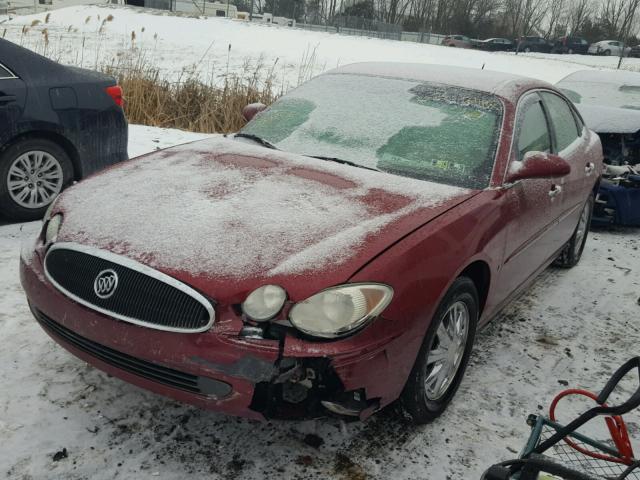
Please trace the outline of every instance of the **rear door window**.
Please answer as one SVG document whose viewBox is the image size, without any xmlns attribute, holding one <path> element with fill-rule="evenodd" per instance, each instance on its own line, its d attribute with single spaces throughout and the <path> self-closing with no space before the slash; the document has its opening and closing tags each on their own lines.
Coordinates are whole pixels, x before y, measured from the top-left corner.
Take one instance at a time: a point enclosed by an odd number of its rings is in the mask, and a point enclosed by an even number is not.
<svg viewBox="0 0 640 480">
<path fill-rule="evenodd" d="M 527 153 L 532 152 L 544 152 L 549 153 L 551 150 L 551 139 L 547 122 L 540 98 L 536 93 L 525 99 L 523 112 L 520 117 L 517 125 L 517 150 L 518 156 L 517 160 L 522 161 Z"/>
<path fill-rule="evenodd" d="M 563 150 L 576 140 L 581 133 L 576 122 L 575 116 L 570 107 L 564 99 L 552 93 L 546 92 L 541 93 L 544 100 L 550 119 L 555 136 L 556 142 L 556 149 L 558 152 Z"/>
</svg>

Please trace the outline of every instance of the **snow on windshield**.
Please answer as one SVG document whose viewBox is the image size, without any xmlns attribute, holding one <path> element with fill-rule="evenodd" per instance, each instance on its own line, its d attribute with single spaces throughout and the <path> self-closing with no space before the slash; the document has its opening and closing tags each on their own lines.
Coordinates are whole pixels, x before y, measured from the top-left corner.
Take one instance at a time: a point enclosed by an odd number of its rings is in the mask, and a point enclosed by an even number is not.
<svg viewBox="0 0 640 480">
<path fill-rule="evenodd" d="M 496 97 L 488 93 L 409 80 L 347 74 L 327 74 L 316 78 L 287 95 L 248 124 L 243 131 L 263 138 L 274 144 L 280 149 L 305 155 L 339 158 L 399 175 L 471 188 L 482 188 L 487 186 L 493 165 L 502 114 L 502 104 Z"/>
</svg>

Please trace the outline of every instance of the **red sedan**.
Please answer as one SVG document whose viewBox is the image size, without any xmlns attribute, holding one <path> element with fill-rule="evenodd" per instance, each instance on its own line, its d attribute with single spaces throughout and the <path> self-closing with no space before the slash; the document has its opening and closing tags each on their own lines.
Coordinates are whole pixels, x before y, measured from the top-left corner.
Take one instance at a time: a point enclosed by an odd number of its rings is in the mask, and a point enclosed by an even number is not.
<svg viewBox="0 0 640 480">
<path fill-rule="evenodd" d="M 309 81 L 257 115 L 235 136 L 201 141 L 160 151 L 114 167 L 65 191 L 50 208 L 34 247 L 22 253 L 21 280 L 35 318 L 52 338 L 80 358 L 121 379 L 182 401 L 244 417 L 315 417 L 330 413 L 365 418 L 398 398 L 416 423 L 426 422 L 441 414 L 456 392 L 468 362 L 476 331 L 552 262 L 571 268 L 581 257 L 601 169 L 602 150 L 597 136 L 586 128 L 574 106 L 552 85 L 521 77 L 476 69 L 384 63 L 345 66 Z"/>
</svg>

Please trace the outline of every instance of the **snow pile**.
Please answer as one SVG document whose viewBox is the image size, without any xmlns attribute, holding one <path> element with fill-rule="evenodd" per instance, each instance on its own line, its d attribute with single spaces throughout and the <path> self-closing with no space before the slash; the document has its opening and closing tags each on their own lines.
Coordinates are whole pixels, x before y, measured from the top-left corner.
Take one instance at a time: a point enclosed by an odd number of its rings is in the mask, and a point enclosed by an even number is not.
<svg viewBox="0 0 640 480">
<path fill-rule="evenodd" d="M 342 263 L 357 252 L 368 235 L 376 232 L 400 218 L 422 208 L 433 208 L 454 197 L 468 193 L 463 189 L 390 175 L 269 150 L 239 141 L 215 138 L 168 150 L 132 161 L 82 182 L 62 195 L 57 205 L 66 212 L 59 241 L 75 241 L 126 254 L 153 267 L 188 271 L 194 274 L 241 278 L 259 273 L 296 273 Z"/>
</svg>

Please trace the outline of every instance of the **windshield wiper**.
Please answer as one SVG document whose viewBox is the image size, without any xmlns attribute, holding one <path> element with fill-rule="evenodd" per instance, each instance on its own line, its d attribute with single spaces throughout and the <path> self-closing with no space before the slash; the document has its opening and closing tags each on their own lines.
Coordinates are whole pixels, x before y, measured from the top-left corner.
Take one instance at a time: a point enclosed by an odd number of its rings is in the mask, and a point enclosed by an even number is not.
<svg viewBox="0 0 640 480">
<path fill-rule="evenodd" d="M 365 166 L 357 163 L 342 159 L 335 157 L 308 155 L 309 157 L 333 162 L 351 166 L 379 172 L 382 171 L 376 168 Z"/>
<path fill-rule="evenodd" d="M 272 149 L 278 149 L 273 144 L 262 138 L 258 136 L 253 134 L 241 133 L 236 133 L 233 138 L 246 138 L 254 141 L 267 148 Z"/>
</svg>

